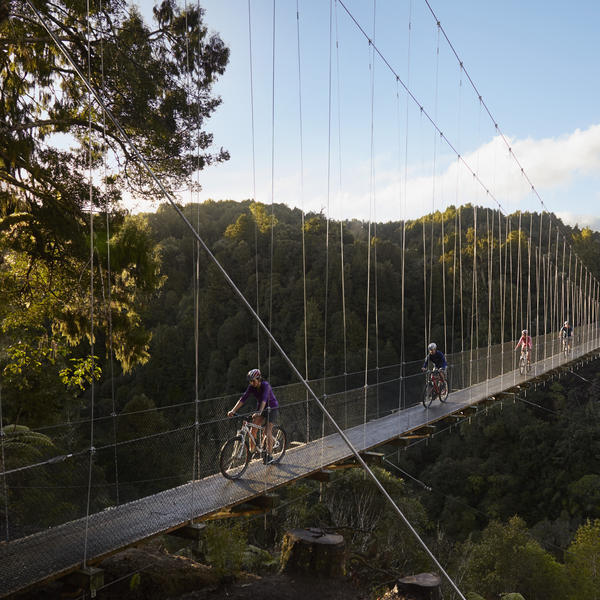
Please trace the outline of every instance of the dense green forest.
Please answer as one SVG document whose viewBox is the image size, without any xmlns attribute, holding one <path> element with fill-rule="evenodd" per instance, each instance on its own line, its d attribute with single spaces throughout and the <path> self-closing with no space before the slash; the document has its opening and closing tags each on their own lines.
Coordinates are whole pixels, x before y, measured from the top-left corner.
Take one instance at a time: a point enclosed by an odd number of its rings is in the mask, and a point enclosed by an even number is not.
<svg viewBox="0 0 600 600">
<path fill-rule="evenodd" d="M 169 412 L 147 412 L 193 401 L 197 351 L 200 395 L 208 398 L 240 390 L 248 367 L 268 364 L 268 344 L 247 312 L 171 206 L 150 214 L 118 217 L 113 223 L 112 256 L 121 270 L 135 316 L 130 336 L 140 336 L 140 346 L 111 360 L 106 302 L 109 288 L 96 290 L 100 315 L 94 350 L 97 357 L 91 362 L 87 337 L 66 336 L 64 313 L 47 300 L 49 280 L 38 278 L 25 252 L 5 244 L 2 277 L 13 285 L 3 285 L 2 394 L 3 425 L 14 425 L 13 438 L 18 451 L 7 454 L 9 469 L 79 446 L 77 429 L 61 440 L 46 426 L 88 417 L 92 364 L 97 394 L 96 417 L 114 410 L 125 415 L 120 434 L 125 439 L 171 428 Z M 491 598 L 500 591 L 520 590 L 527 599 L 586 598 L 597 583 L 588 573 L 598 561 L 600 442 L 597 405 L 600 380 L 595 362 L 584 370 L 529 393 L 516 403 L 506 403 L 424 444 L 387 454 L 387 470 L 378 472 L 442 561 L 467 589 Z M 323 214 L 305 215 L 288 207 L 224 201 L 185 206 L 183 211 L 243 292 L 259 312 L 299 366 L 304 356 L 304 289 L 306 284 L 308 368 L 314 378 L 364 368 L 365 303 L 368 269 L 368 222 L 328 223 Z M 446 278 L 448 339 L 468 347 L 479 326 L 479 343 L 488 343 L 487 322 L 493 321 L 492 343 L 503 339 L 514 339 L 511 327 L 521 328 L 518 318 L 502 317 L 499 285 L 500 261 L 507 257 L 515 273 L 537 234 L 534 224 L 547 221 L 551 257 L 557 255 L 557 230 L 597 271 L 600 242 L 598 233 L 570 228 L 547 216 L 518 214 L 505 217 L 487 209 L 467 206 L 427 216 L 414 222 L 371 225 L 373 297 L 377 278 L 378 328 L 369 327 L 370 366 L 393 364 L 422 357 L 426 316 L 422 272 L 430 273 L 432 303 L 439 308 L 445 290 L 438 283 Z M 319 525 L 348 531 L 356 555 L 396 573 L 428 568 L 427 561 L 363 477 L 346 474 L 323 492 L 308 482 L 282 492 L 291 503 L 264 532 L 250 520 L 237 532 L 245 541 L 274 547 L 284 528 L 293 524 Z M 292 379 L 279 357 L 271 355 L 271 380 L 276 386 Z M 152 475 L 169 474 L 177 463 L 165 454 L 152 465 Z M 113 319 L 133 317 L 115 291 Z M 462 294 L 451 285 L 458 260 L 463 260 Z M 127 271 L 150 270 L 146 285 L 137 286 Z M 143 477 L 144 468 L 121 465 L 123 478 Z M 342 312 L 340 239 L 343 243 L 345 321 Z M 516 564 L 501 554 L 506 546 L 522 553 Z M 510 284 L 513 294 L 513 310 L 519 310 L 519 284 Z M 437 309 L 431 335 L 443 335 Z M 401 331 L 403 253 L 405 330 Z M 69 503 L 56 507 L 56 519 L 72 510 Z M 480 223 L 502 223 L 502 232 L 485 228 Z M 423 230 L 435 241 L 423 250 Z M 463 332 L 460 328 L 460 295 L 469 300 L 463 302 Z M 142 423 L 136 423 L 134 411 L 149 413 Z M 72 480 L 75 471 L 67 468 L 61 477 Z M 102 240 L 102 221 L 98 219 L 96 234 Z M 499 287 L 488 295 L 488 285 Z"/>
<path fill-rule="evenodd" d="M 94 480 L 93 511 L 188 481 L 193 444 L 179 432 L 190 431 L 195 399 L 208 400 L 193 418 L 214 421 L 213 399 L 241 391 L 248 368 L 260 366 L 275 387 L 294 381 L 293 375 L 172 206 L 162 204 L 156 212 L 133 215 L 119 208 L 126 193 L 156 201 L 159 196 L 152 177 L 141 167 L 99 106 L 90 106 L 81 82 L 23 1 L 0 2 L 0 395 L 1 465 L 0 514 L 3 536 L 13 539 L 85 514 L 87 482 Z M 300 370 L 311 381 L 399 364 L 396 373 L 423 357 L 427 343 L 435 339 L 447 354 L 514 340 L 525 326 L 536 335 L 555 331 L 569 317 L 576 328 L 597 317 L 597 281 L 600 276 L 600 233 L 566 225 L 547 212 L 504 215 L 490 208 L 464 205 L 405 222 L 336 221 L 288 207 L 283 197 L 273 205 L 223 200 L 181 206 L 181 210 Z M 462 587 L 490 600 L 509 590 L 521 590 L 527 600 L 599 598 L 600 530 L 600 440 L 597 362 L 590 365 L 510 404 L 494 405 L 488 413 L 401 452 L 390 450 L 378 475 Z M 228 64 L 229 50 L 217 34 L 210 34 L 199 6 L 180 9 L 170 0 L 156 6 L 152 27 L 122 0 L 106 0 L 88 16 L 83 2 L 34 3 L 56 25 L 78 64 L 88 64 L 88 77 L 168 189 L 186 187 L 192 174 L 228 158 L 227 150 L 216 150 L 205 125 L 222 100 L 211 89 Z M 266 528 L 248 520 L 232 529 L 231 538 L 275 548 L 286 526 L 322 525 L 346 532 L 356 559 L 395 574 L 432 567 L 361 473 L 350 471 L 325 488 L 307 482 L 282 490 L 288 508 L 273 515 Z M 97 452 L 90 476 L 88 424 L 95 423 Z M 120 489 L 112 469 L 117 443 L 129 445 L 119 461 Z M 101 173 L 110 164 L 116 169 L 90 182 L 89 172 Z M 66 133 L 72 148 L 53 143 Z M 160 435 L 174 430 L 176 443 Z"/>
</svg>

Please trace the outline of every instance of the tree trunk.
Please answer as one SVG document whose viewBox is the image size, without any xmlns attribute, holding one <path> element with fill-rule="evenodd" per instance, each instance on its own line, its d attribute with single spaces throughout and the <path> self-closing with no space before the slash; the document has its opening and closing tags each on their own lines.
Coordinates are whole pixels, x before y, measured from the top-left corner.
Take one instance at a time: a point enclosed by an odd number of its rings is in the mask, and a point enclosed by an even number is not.
<svg viewBox="0 0 600 600">
<path fill-rule="evenodd" d="M 345 544 L 344 539 L 341 535 L 333 534 L 328 534 L 319 529 L 311 528 L 309 529 L 295 529 L 287 532 L 284 537 L 281 555 L 281 572 L 303 574 L 324 578 L 345 576 Z"/>
</svg>

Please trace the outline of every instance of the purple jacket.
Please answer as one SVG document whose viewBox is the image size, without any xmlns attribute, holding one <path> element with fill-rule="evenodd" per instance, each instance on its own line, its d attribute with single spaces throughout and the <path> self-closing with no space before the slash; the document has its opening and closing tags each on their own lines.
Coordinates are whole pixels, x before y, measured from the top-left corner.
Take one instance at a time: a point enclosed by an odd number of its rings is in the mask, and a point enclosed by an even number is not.
<svg viewBox="0 0 600 600">
<path fill-rule="evenodd" d="M 278 402 L 269 383 L 263 380 L 259 386 L 255 388 L 251 385 L 249 385 L 240 399 L 240 401 L 243 405 L 251 395 L 255 397 L 257 401 L 257 408 L 259 408 L 262 401 L 266 401 L 265 407 L 272 408 L 278 408 Z"/>
</svg>

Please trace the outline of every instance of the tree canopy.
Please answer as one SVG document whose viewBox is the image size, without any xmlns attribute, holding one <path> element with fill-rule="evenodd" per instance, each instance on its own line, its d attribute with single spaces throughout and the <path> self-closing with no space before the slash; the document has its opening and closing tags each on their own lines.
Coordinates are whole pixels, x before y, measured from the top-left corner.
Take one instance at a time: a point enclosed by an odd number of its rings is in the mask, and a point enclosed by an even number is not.
<svg viewBox="0 0 600 600">
<path fill-rule="evenodd" d="M 229 157 L 223 149 L 212 150 L 213 136 L 205 130 L 206 122 L 222 100 L 212 93 L 212 86 L 227 66 L 229 51 L 218 35 L 209 32 L 201 7 L 179 8 L 174 0 L 164 0 L 154 8 L 154 24 L 146 24 L 137 9 L 123 0 L 107 0 L 91 3 L 89 15 L 83 2 L 33 0 L 41 20 L 25 0 L 11 0 L 0 9 L 0 312 L 5 347 L 17 342 L 54 349 L 53 359 L 70 353 L 87 338 L 101 345 L 110 335 L 112 348 L 125 371 L 148 358 L 149 333 L 138 316 L 144 295 L 160 286 L 159 261 L 144 218 L 127 216 L 121 200 L 134 194 L 151 200 L 156 194 L 152 181 L 112 123 L 91 98 L 72 65 L 55 44 L 43 24 L 54 33 L 101 96 L 105 104 L 168 189 L 183 184 L 193 172 Z M 71 350 L 56 353 L 57 347 Z"/>
</svg>

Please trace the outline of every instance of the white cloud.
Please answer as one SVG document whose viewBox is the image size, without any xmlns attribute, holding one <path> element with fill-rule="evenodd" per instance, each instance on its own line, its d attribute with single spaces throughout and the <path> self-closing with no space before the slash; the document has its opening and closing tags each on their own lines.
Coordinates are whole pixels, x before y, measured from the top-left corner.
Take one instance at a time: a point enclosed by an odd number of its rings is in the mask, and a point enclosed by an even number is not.
<svg viewBox="0 0 600 600">
<path fill-rule="evenodd" d="M 584 130 L 578 129 L 570 134 L 540 140 L 507 138 L 513 157 L 503 139 L 496 137 L 457 160 L 455 155 L 443 154 L 444 148 L 438 148 L 435 181 L 432 175 L 434 164 L 406 165 L 408 181 L 404 182 L 404 165 L 397 167 L 398 160 L 382 152 L 374 161 L 374 187 L 371 186 L 371 160 L 342 164 L 341 182 L 333 160 L 328 202 L 327 179 L 327 157 L 315 157 L 312 162 L 306 161 L 302 195 L 299 167 L 281 157 L 276 158 L 274 190 L 275 201 L 317 212 L 329 209 L 330 218 L 356 218 L 383 221 L 417 217 L 434 210 L 442 210 L 451 204 L 473 203 L 497 208 L 499 203 L 507 213 L 518 209 L 539 211 L 543 208 L 520 169 L 520 165 L 549 210 L 555 211 L 568 223 L 586 225 L 600 230 L 600 216 L 594 213 L 598 204 L 597 188 L 600 177 L 600 125 L 594 125 Z M 242 200 L 252 197 L 252 175 L 250 166 L 246 169 L 232 162 L 210 168 L 201 174 L 202 191 L 200 201 L 208 198 Z M 271 201 L 271 168 L 262 168 L 256 175 L 256 199 L 266 203 Z M 577 198 L 578 213 L 572 211 L 573 197 Z"/>
</svg>

